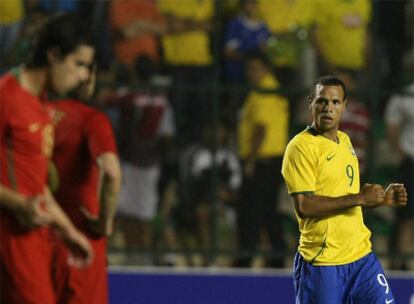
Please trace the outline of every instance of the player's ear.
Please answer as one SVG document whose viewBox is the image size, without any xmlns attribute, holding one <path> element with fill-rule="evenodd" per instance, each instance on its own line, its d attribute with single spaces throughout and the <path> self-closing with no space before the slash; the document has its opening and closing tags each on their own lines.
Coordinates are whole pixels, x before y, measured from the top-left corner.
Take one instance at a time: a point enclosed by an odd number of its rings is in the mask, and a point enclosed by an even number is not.
<svg viewBox="0 0 414 304">
<path fill-rule="evenodd" d="M 307 98 L 308 104 L 308 108 L 311 112 L 311 108 L 312 102 L 313 101 L 311 97 L 312 96 L 308 96 Z"/>
<path fill-rule="evenodd" d="M 59 48 L 55 47 L 56 48 L 51 48 L 47 50 L 47 59 L 49 64 L 52 64 L 56 62 L 61 59 L 61 54 Z"/>
</svg>

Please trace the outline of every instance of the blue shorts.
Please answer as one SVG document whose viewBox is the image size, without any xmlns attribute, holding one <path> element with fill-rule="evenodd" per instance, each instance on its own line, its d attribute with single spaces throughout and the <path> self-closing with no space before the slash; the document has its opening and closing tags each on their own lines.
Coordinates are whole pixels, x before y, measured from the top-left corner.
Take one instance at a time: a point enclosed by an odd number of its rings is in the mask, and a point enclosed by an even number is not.
<svg viewBox="0 0 414 304">
<path fill-rule="evenodd" d="M 375 254 L 371 253 L 352 263 L 338 266 L 314 266 L 306 262 L 301 255 L 297 252 L 294 262 L 294 281 L 296 304 L 338 304 L 342 303 L 353 304 L 357 303 L 366 304 L 391 303 L 395 304 L 394 298 L 390 287 L 385 277 L 383 269 Z"/>
</svg>

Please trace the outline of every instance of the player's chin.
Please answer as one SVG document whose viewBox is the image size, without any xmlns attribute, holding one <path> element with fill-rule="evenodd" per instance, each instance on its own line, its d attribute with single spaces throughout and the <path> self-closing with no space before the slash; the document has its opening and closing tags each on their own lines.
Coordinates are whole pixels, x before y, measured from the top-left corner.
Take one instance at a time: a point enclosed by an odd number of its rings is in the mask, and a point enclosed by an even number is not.
<svg viewBox="0 0 414 304">
<path fill-rule="evenodd" d="M 323 119 L 321 119 L 319 125 L 320 131 L 325 132 L 326 132 L 334 128 L 335 126 L 335 124 L 333 120 Z"/>
</svg>

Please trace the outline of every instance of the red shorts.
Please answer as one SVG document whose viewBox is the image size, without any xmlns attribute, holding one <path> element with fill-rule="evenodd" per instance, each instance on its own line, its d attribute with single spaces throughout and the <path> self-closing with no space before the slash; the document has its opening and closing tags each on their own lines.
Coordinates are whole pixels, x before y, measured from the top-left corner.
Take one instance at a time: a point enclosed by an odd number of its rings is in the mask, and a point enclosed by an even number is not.
<svg viewBox="0 0 414 304">
<path fill-rule="evenodd" d="M 0 235 L 0 303 L 56 304 L 55 295 L 53 288 L 51 273 L 52 257 L 53 250 L 52 249 L 53 232 L 47 228 L 38 228 L 31 230 L 26 230 L 20 229 L 17 223 L 4 215 L 1 218 Z"/>
<path fill-rule="evenodd" d="M 55 248 L 56 258 L 54 275 L 54 280 L 56 284 L 57 295 L 59 304 L 103 304 L 108 303 L 108 285 L 107 268 L 106 245 L 106 238 L 101 238 L 97 239 L 89 239 L 93 249 L 94 257 L 91 265 L 84 268 L 77 268 L 69 266 L 67 262 L 68 258 L 68 251 L 60 241 Z"/>
</svg>

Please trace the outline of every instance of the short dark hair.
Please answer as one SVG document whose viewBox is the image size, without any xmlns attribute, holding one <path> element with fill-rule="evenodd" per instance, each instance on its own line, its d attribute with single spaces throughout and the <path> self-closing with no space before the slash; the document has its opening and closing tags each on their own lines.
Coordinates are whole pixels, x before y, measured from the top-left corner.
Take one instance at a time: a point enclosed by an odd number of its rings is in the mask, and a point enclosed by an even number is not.
<svg viewBox="0 0 414 304">
<path fill-rule="evenodd" d="M 58 13 L 48 18 L 41 24 L 32 38 L 29 50 L 25 60 L 26 67 L 44 67 L 48 65 L 47 52 L 51 49 L 56 48 L 62 59 L 81 45 L 93 46 L 93 42 L 91 33 L 89 29 L 75 13 Z"/>
<path fill-rule="evenodd" d="M 344 83 L 338 78 L 332 75 L 326 75 L 317 79 L 311 89 L 310 93 L 307 100 L 311 101 L 313 100 L 316 94 L 316 88 L 318 85 L 329 86 L 341 86 L 344 94 L 344 100 L 346 100 L 347 96 L 347 90 Z"/>
</svg>

